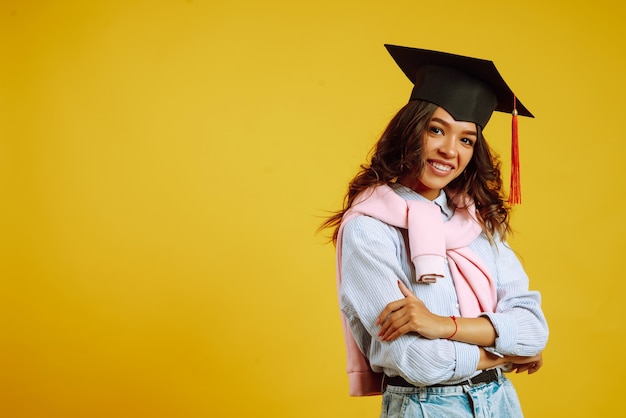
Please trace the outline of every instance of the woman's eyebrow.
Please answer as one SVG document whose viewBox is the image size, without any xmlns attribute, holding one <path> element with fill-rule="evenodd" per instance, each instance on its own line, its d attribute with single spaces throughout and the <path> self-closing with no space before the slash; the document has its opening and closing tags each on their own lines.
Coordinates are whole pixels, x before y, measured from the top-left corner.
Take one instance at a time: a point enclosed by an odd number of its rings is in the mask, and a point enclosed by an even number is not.
<svg viewBox="0 0 626 418">
<path fill-rule="evenodd" d="M 431 121 L 438 122 L 444 125 L 445 126 L 450 126 L 450 124 L 446 121 L 437 117 L 435 117 L 431 119 Z"/>
</svg>

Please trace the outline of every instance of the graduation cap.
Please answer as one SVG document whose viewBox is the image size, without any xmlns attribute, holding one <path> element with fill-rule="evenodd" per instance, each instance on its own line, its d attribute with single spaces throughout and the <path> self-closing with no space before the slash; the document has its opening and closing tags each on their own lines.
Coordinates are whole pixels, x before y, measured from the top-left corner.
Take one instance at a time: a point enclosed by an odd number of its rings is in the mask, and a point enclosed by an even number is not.
<svg viewBox="0 0 626 418">
<path fill-rule="evenodd" d="M 519 180 L 519 153 L 517 133 L 517 115 L 534 117 L 530 111 L 518 100 L 500 74 L 492 61 L 436 51 L 400 46 L 385 44 L 386 48 L 399 67 L 414 85 L 409 100 L 424 100 L 440 106 L 453 116 L 455 120 L 473 122 L 484 128 L 494 111 L 509 113 L 513 115 L 512 127 L 513 131 L 511 181 L 509 200 L 511 204 L 521 203 L 521 194 Z"/>
</svg>

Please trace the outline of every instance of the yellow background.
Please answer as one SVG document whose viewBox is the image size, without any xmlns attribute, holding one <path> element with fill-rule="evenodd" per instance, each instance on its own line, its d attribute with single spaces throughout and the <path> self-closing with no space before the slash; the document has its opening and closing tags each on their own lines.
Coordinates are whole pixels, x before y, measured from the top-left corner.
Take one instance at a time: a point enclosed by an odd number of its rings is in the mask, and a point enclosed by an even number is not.
<svg viewBox="0 0 626 418">
<path fill-rule="evenodd" d="M 512 216 L 517 233 L 511 240 L 531 278 L 531 287 L 541 291 L 551 331 L 543 369 L 536 375 L 513 376 L 528 417 L 610 416 L 620 405 L 624 378 L 624 283 L 621 256 L 625 247 L 624 196 L 624 49 L 626 9 L 623 2 L 475 1 L 205 1 L 201 0 L 1 1 L 0 5 L 0 416 L 13 417 L 376 417 L 381 399 L 348 397 L 344 351 L 335 293 L 334 250 L 316 230 L 324 214 L 339 207 L 346 185 L 391 117 L 407 100 L 411 86 L 383 48 L 384 42 L 420 47 L 492 59 L 536 119 L 520 119 L 523 203 Z M 504 174 L 508 177 L 509 117 L 495 114 L 485 134 L 504 160 Z"/>
</svg>

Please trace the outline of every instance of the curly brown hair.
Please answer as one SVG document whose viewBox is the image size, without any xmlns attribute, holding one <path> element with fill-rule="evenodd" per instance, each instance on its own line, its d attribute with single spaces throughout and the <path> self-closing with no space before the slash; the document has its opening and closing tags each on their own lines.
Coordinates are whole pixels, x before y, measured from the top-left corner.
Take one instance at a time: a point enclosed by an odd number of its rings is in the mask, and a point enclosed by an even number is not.
<svg viewBox="0 0 626 418">
<path fill-rule="evenodd" d="M 424 168 L 425 163 L 422 154 L 423 137 L 434 112 L 439 106 L 425 101 L 415 100 L 409 102 L 393 117 L 372 151 L 369 163 L 361 165 L 359 171 L 349 184 L 347 193 L 344 199 L 343 208 L 332 215 L 320 226 L 320 230 L 334 227 L 332 241 L 336 244 L 338 230 L 344 214 L 352 205 L 356 197 L 369 187 L 381 184 L 393 184 L 398 178 L 409 179 L 417 179 Z M 446 186 L 448 197 L 463 192 L 473 199 L 481 225 L 490 241 L 497 233 L 502 241 L 510 231 L 509 220 L 510 207 L 505 202 L 503 193 L 499 159 L 492 152 L 477 124 L 478 137 L 474 147 L 473 155 L 463 173 Z"/>
</svg>

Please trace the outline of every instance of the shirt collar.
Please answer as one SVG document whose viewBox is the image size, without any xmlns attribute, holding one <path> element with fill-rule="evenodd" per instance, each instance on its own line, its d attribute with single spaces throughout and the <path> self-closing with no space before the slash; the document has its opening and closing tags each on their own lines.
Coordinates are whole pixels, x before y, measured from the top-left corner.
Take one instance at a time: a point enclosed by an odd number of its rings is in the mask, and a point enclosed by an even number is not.
<svg viewBox="0 0 626 418">
<path fill-rule="evenodd" d="M 406 200 L 417 200 L 422 201 L 429 202 L 430 200 L 413 190 L 405 186 L 398 183 L 393 183 L 391 186 L 397 194 L 401 197 Z M 448 199 L 446 193 L 441 189 L 439 196 L 431 201 L 437 205 L 441 208 L 443 215 L 448 219 L 453 215 L 454 211 L 452 207 L 448 203 Z"/>
</svg>

